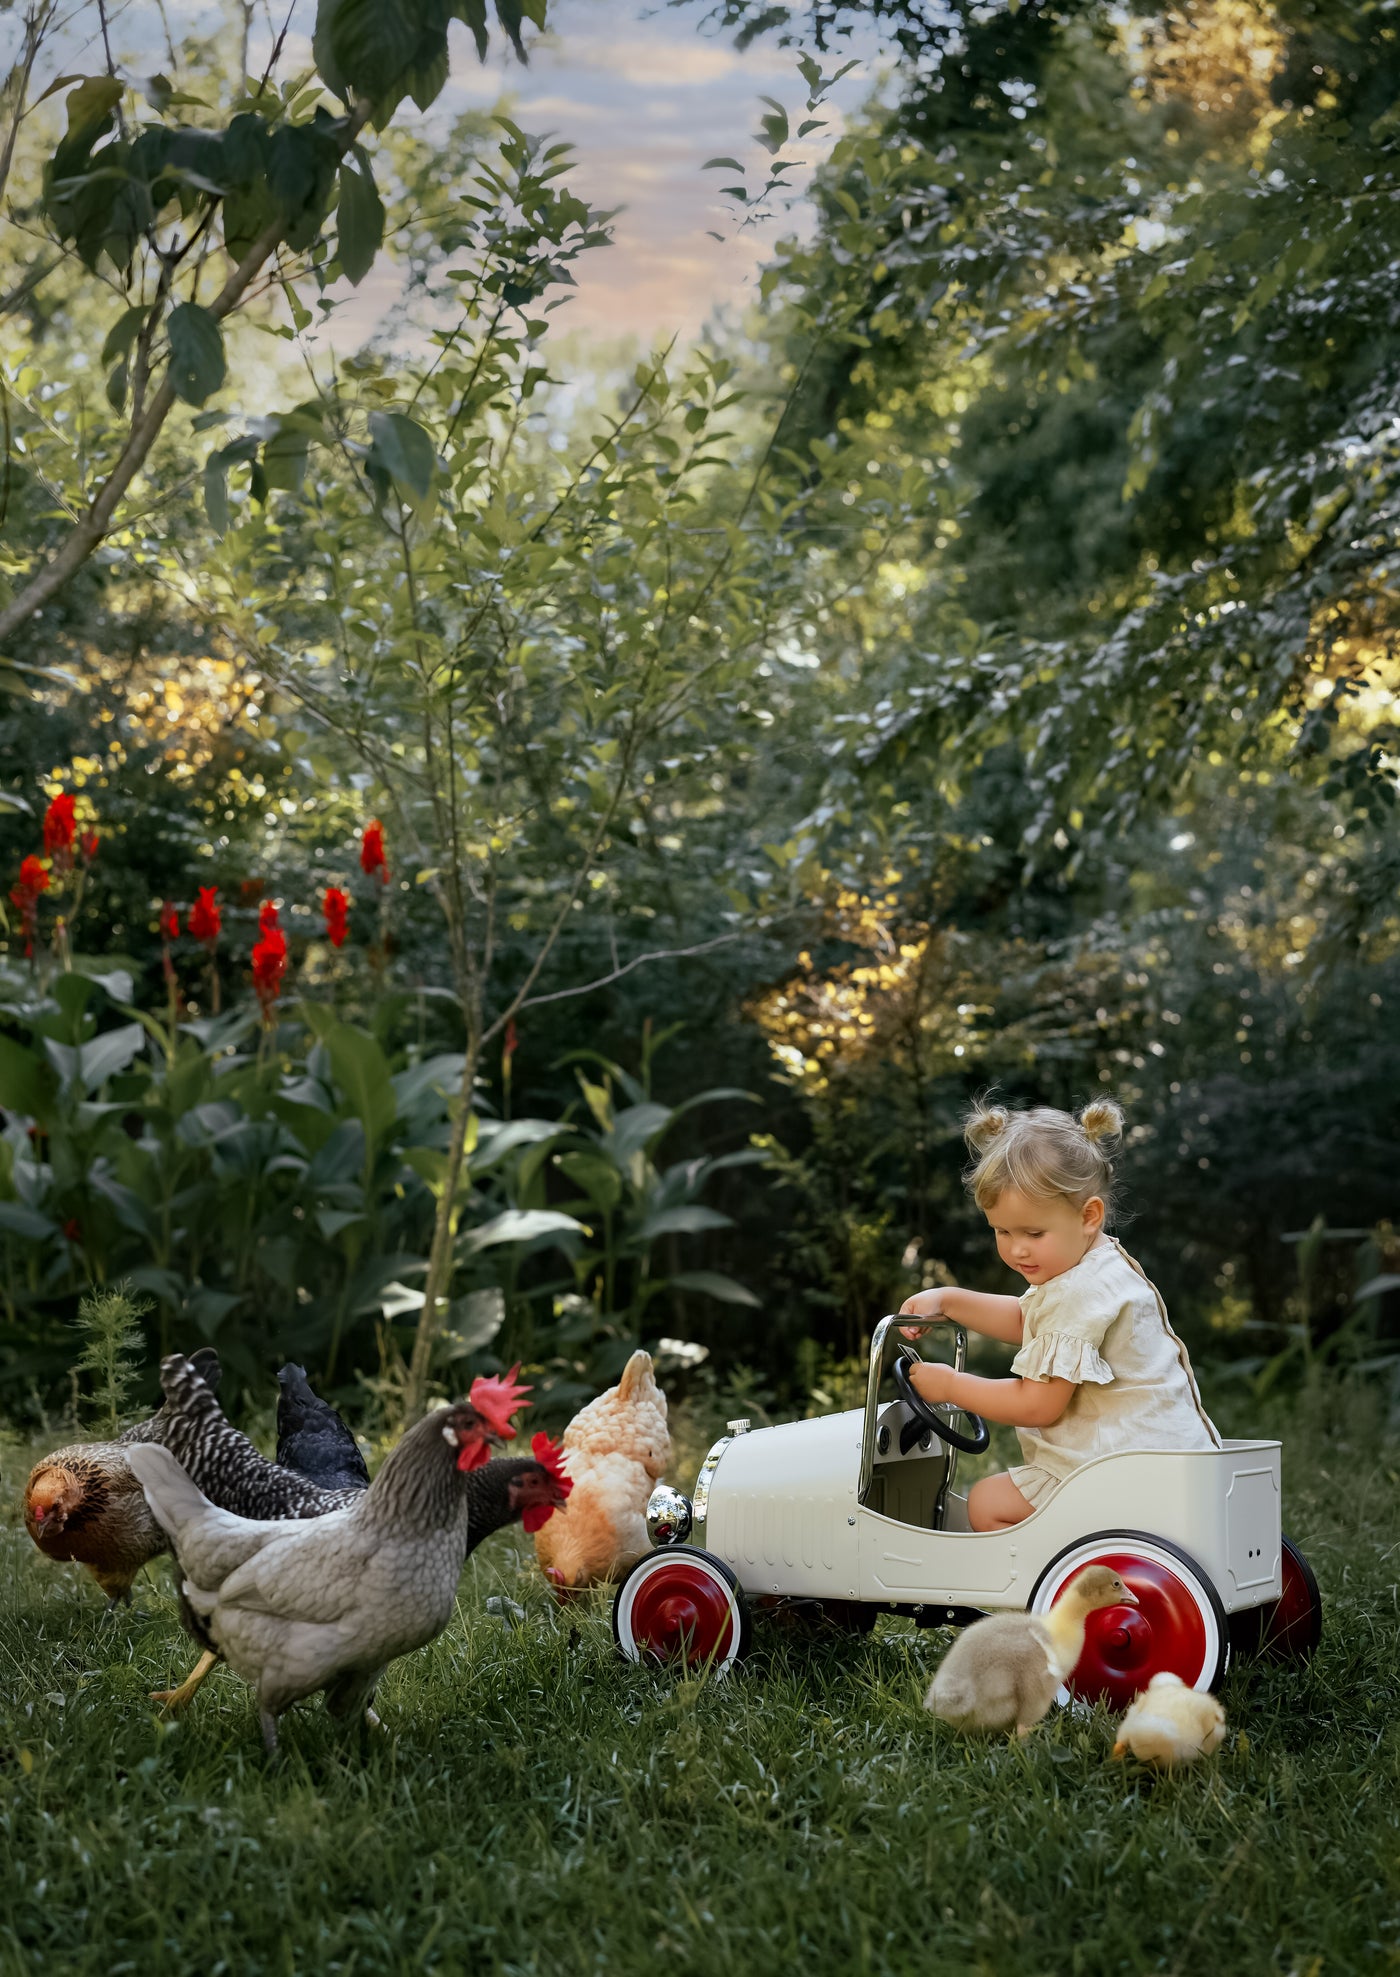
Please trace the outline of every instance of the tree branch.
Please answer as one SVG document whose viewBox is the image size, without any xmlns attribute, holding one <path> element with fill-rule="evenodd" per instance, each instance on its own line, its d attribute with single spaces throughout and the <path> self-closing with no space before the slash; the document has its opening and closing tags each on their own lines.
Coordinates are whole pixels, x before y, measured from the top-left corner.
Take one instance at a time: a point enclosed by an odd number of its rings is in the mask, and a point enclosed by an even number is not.
<svg viewBox="0 0 1400 1977">
<path fill-rule="evenodd" d="M 61 590 L 107 535 L 122 497 L 143 466 L 175 402 L 175 391 L 168 367 L 160 387 L 132 427 L 125 444 L 104 485 L 60 549 L 0 614 L 0 644 L 9 639 Z M 239 305 L 253 280 L 281 242 L 286 224 L 280 217 L 260 233 L 207 309 L 217 321 L 226 317 Z M 351 115 L 339 143 L 341 156 L 350 149 L 369 117 L 369 105 L 363 105 Z"/>
</svg>

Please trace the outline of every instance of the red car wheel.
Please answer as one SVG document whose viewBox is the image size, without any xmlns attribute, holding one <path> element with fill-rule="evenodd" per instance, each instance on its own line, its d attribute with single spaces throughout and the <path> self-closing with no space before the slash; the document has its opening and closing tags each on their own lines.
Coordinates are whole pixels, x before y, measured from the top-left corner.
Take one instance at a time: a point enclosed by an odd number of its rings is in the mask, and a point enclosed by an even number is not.
<svg viewBox="0 0 1400 1977">
<path fill-rule="evenodd" d="M 1083 1653 L 1062 1694 L 1125 1709 L 1157 1672 L 1170 1671 L 1195 1690 L 1213 1690 L 1228 1666 L 1229 1638 L 1225 1613 L 1213 1585 L 1189 1556 L 1161 1539 L 1126 1532 L 1097 1534 L 1067 1549 L 1045 1569 L 1031 1597 L 1031 1612 L 1048 1612 L 1076 1574 L 1089 1565 L 1104 1565 L 1117 1572 L 1139 1601 L 1137 1607 L 1121 1606 L 1093 1611 L 1088 1617 Z"/>
<path fill-rule="evenodd" d="M 709 1666 L 724 1673 L 740 1658 L 748 1646 L 748 1620 L 735 1577 L 721 1561 L 694 1547 L 671 1546 L 647 1555 L 636 1564 L 618 1589 L 613 1608 L 613 1631 L 619 1651 L 628 1659 L 680 1660 L 687 1667 Z"/>
</svg>

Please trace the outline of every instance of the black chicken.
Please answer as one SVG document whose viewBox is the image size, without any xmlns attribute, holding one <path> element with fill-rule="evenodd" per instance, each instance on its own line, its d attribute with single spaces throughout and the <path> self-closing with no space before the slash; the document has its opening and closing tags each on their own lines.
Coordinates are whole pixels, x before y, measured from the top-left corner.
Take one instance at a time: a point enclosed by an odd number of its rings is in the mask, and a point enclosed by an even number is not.
<svg viewBox="0 0 1400 1977">
<path fill-rule="evenodd" d="M 282 1367 L 277 1376 L 280 1389 L 277 1410 L 277 1463 L 328 1489 L 361 1489 L 369 1487 L 369 1471 L 355 1438 L 335 1407 L 313 1392 L 303 1367 L 290 1363 Z"/>
</svg>

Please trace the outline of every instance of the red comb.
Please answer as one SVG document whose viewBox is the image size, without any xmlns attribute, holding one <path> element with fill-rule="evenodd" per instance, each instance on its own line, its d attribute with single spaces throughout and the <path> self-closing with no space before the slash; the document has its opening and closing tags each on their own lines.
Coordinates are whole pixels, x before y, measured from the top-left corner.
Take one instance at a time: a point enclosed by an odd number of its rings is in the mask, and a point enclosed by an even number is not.
<svg viewBox="0 0 1400 1977">
<path fill-rule="evenodd" d="M 562 1446 L 555 1443 L 545 1432 L 539 1432 L 534 1435 L 531 1446 L 533 1455 L 550 1473 L 558 1484 L 566 1500 L 574 1485 L 568 1471 Z"/>
<path fill-rule="evenodd" d="M 471 1404 L 494 1433 L 504 1438 L 513 1438 L 517 1431 L 510 1423 L 510 1416 L 525 1404 L 524 1396 L 532 1390 L 528 1385 L 519 1384 L 516 1379 L 521 1367 L 518 1362 L 505 1376 L 479 1376 L 473 1381 L 469 1396 Z"/>
<path fill-rule="evenodd" d="M 545 1432 L 537 1432 L 532 1439 L 532 1452 L 535 1458 L 554 1480 L 562 1498 L 567 1499 L 573 1489 L 573 1482 L 567 1473 L 562 1447 L 552 1441 Z M 552 1515 L 557 1505 L 547 1503 L 531 1505 L 524 1512 L 521 1519 L 523 1527 L 529 1534 L 542 1528 Z"/>
</svg>

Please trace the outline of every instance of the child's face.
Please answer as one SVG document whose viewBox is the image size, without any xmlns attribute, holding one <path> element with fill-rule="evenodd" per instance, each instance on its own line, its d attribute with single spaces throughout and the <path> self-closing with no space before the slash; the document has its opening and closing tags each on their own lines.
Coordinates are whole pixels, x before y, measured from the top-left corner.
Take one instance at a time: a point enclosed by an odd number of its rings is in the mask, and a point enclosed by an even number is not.
<svg viewBox="0 0 1400 1977">
<path fill-rule="evenodd" d="M 1007 1188 L 986 1213 L 1002 1261 L 1033 1285 L 1051 1280 L 1079 1262 L 1102 1229 L 1105 1203 L 1096 1195 L 1080 1206 L 1062 1197 L 1035 1197 Z"/>
</svg>

